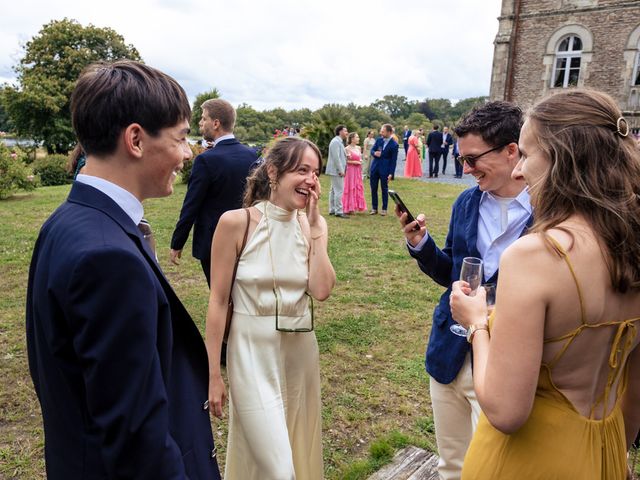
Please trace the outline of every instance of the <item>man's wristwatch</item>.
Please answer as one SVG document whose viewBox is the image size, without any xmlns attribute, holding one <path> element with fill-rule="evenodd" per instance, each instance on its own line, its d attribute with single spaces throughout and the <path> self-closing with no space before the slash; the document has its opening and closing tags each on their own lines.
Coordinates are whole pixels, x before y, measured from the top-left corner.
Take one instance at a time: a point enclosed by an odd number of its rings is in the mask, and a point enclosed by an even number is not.
<svg viewBox="0 0 640 480">
<path fill-rule="evenodd" d="M 479 330 L 486 330 L 489 334 L 489 328 L 488 324 L 484 323 L 486 324 L 481 324 L 471 325 L 467 330 L 466 338 L 469 344 L 470 343 L 471 344 L 473 340 L 474 334 Z"/>
</svg>

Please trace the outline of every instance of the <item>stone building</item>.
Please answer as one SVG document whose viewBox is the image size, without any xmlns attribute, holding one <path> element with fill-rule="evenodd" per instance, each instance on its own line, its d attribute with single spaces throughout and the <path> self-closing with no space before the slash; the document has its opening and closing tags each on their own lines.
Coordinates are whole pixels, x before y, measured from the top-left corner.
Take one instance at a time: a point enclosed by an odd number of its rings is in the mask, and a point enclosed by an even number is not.
<svg viewBox="0 0 640 480">
<path fill-rule="evenodd" d="M 514 101 L 526 109 L 536 100 L 545 94 L 574 86 L 595 88 L 607 92 L 617 100 L 634 133 L 640 133 L 640 0 L 503 0 L 498 33 L 494 42 L 495 46 L 490 95 L 493 100 L 502 99 Z"/>
</svg>

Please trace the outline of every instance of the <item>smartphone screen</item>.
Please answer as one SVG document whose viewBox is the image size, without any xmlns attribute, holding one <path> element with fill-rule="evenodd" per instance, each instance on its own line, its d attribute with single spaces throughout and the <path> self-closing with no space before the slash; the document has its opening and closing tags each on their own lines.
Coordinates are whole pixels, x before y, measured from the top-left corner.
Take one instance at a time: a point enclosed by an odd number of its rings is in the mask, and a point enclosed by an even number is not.
<svg viewBox="0 0 640 480">
<path fill-rule="evenodd" d="M 401 212 L 406 213 L 407 215 L 407 224 L 415 221 L 415 219 L 400 197 L 398 193 L 393 190 L 388 190 L 389 195 L 399 208 Z M 415 230 L 417 230 L 420 228 L 417 224 Z"/>
</svg>

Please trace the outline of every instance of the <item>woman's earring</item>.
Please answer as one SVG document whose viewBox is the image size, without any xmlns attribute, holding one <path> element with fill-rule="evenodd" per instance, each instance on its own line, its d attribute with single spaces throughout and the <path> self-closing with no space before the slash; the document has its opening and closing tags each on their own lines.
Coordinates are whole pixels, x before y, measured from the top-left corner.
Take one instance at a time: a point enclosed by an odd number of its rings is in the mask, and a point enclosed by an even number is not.
<svg viewBox="0 0 640 480">
<path fill-rule="evenodd" d="M 274 192 L 278 189 L 277 188 L 278 184 L 277 183 L 275 180 L 271 179 L 270 179 L 269 183 L 269 187 L 273 193 Z"/>
</svg>

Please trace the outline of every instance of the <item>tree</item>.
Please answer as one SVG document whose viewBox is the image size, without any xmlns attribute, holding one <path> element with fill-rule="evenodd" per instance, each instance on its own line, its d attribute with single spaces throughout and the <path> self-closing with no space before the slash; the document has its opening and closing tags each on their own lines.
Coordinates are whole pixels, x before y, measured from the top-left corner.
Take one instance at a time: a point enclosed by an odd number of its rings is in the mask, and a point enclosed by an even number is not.
<svg viewBox="0 0 640 480">
<path fill-rule="evenodd" d="M 202 109 L 201 107 L 204 102 L 210 99 L 215 99 L 220 97 L 219 91 L 215 87 L 212 90 L 198 94 L 193 102 L 191 119 L 190 123 L 191 133 L 194 134 L 199 134 L 199 122 L 201 118 L 202 114 Z"/>
<path fill-rule="evenodd" d="M 471 110 L 473 107 L 481 105 L 488 101 L 488 96 L 481 96 L 479 97 L 472 97 L 458 101 L 451 109 L 451 115 L 455 122 Z"/>
<path fill-rule="evenodd" d="M 354 106 L 353 111 L 355 119 L 361 128 L 366 130 L 373 129 L 377 132 L 383 124 L 387 123 L 392 124 L 393 120 L 388 114 L 381 110 L 371 106 Z"/>
<path fill-rule="evenodd" d="M 2 98 L 2 94 L 0 91 L 0 132 L 10 132 L 13 128 L 5 108 L 1 100 Z"/>
<path fill-rule="evenodd" d="M 331 140 L 335 135 L 335 128 L 341 124 L 346 126 L 349 131 L 356 131 L 358 126 L 351 112 L 345 106 L 337 104 L 327 104 L 313 113 L 312 122 L 306 125 L 303 131 L 305 136 L 316 144 L 325 158 L 328 154 L 328 147 Z"/>
<path fill-rule="evenodd" d="M 429 104 L 426 100 L 417 103 L 417 106 L 416 110 L 430 120 L 436 119 L 436 115 L 433 111 L 429 105 Z"/>
<path fill-rule="evenodd" d="M 446 123 L 452 119 L 451 113 L 452 107 L 450 99 L 439 98 L 441 99 L 427 99 L 426 101 L 428 105 L 432 111 L 434 116 L 431 120 L 434 118 L 441 120 Z"/>
<path fill-rule="evenodd" d="M 370 105 L 373 107 L 383 111 L 395 119 L 401 117 L 406 117 L 415 111 L 415 102 L 409 102 L 406 96 L 392 95 L 385 95 L 382 99 L 378 99 Z"/>
<path fill-rule="evenodd" d="M 126 44 L 123 37 L 110 28 L 101 28 L 90 25 L 84 28 L 76 20 L 65 19 L 55 20 L 43 26 L 39 33 L 24 45 L 25 55 L 14 69 L 17 74 L 18 87 L 8 86 L 4 89 L 3 97 L 5 107 L 17 134 L 43 143 L 50 153 L 66 153 L 75 142 L 75 137 L 71 126 L 70 111 L 70 96 L 79 75 L 86 66 L 97 61 L 113 61 L 121 59 L 141 60 L 138 51 L 131 45 Z"/>
</svg>

